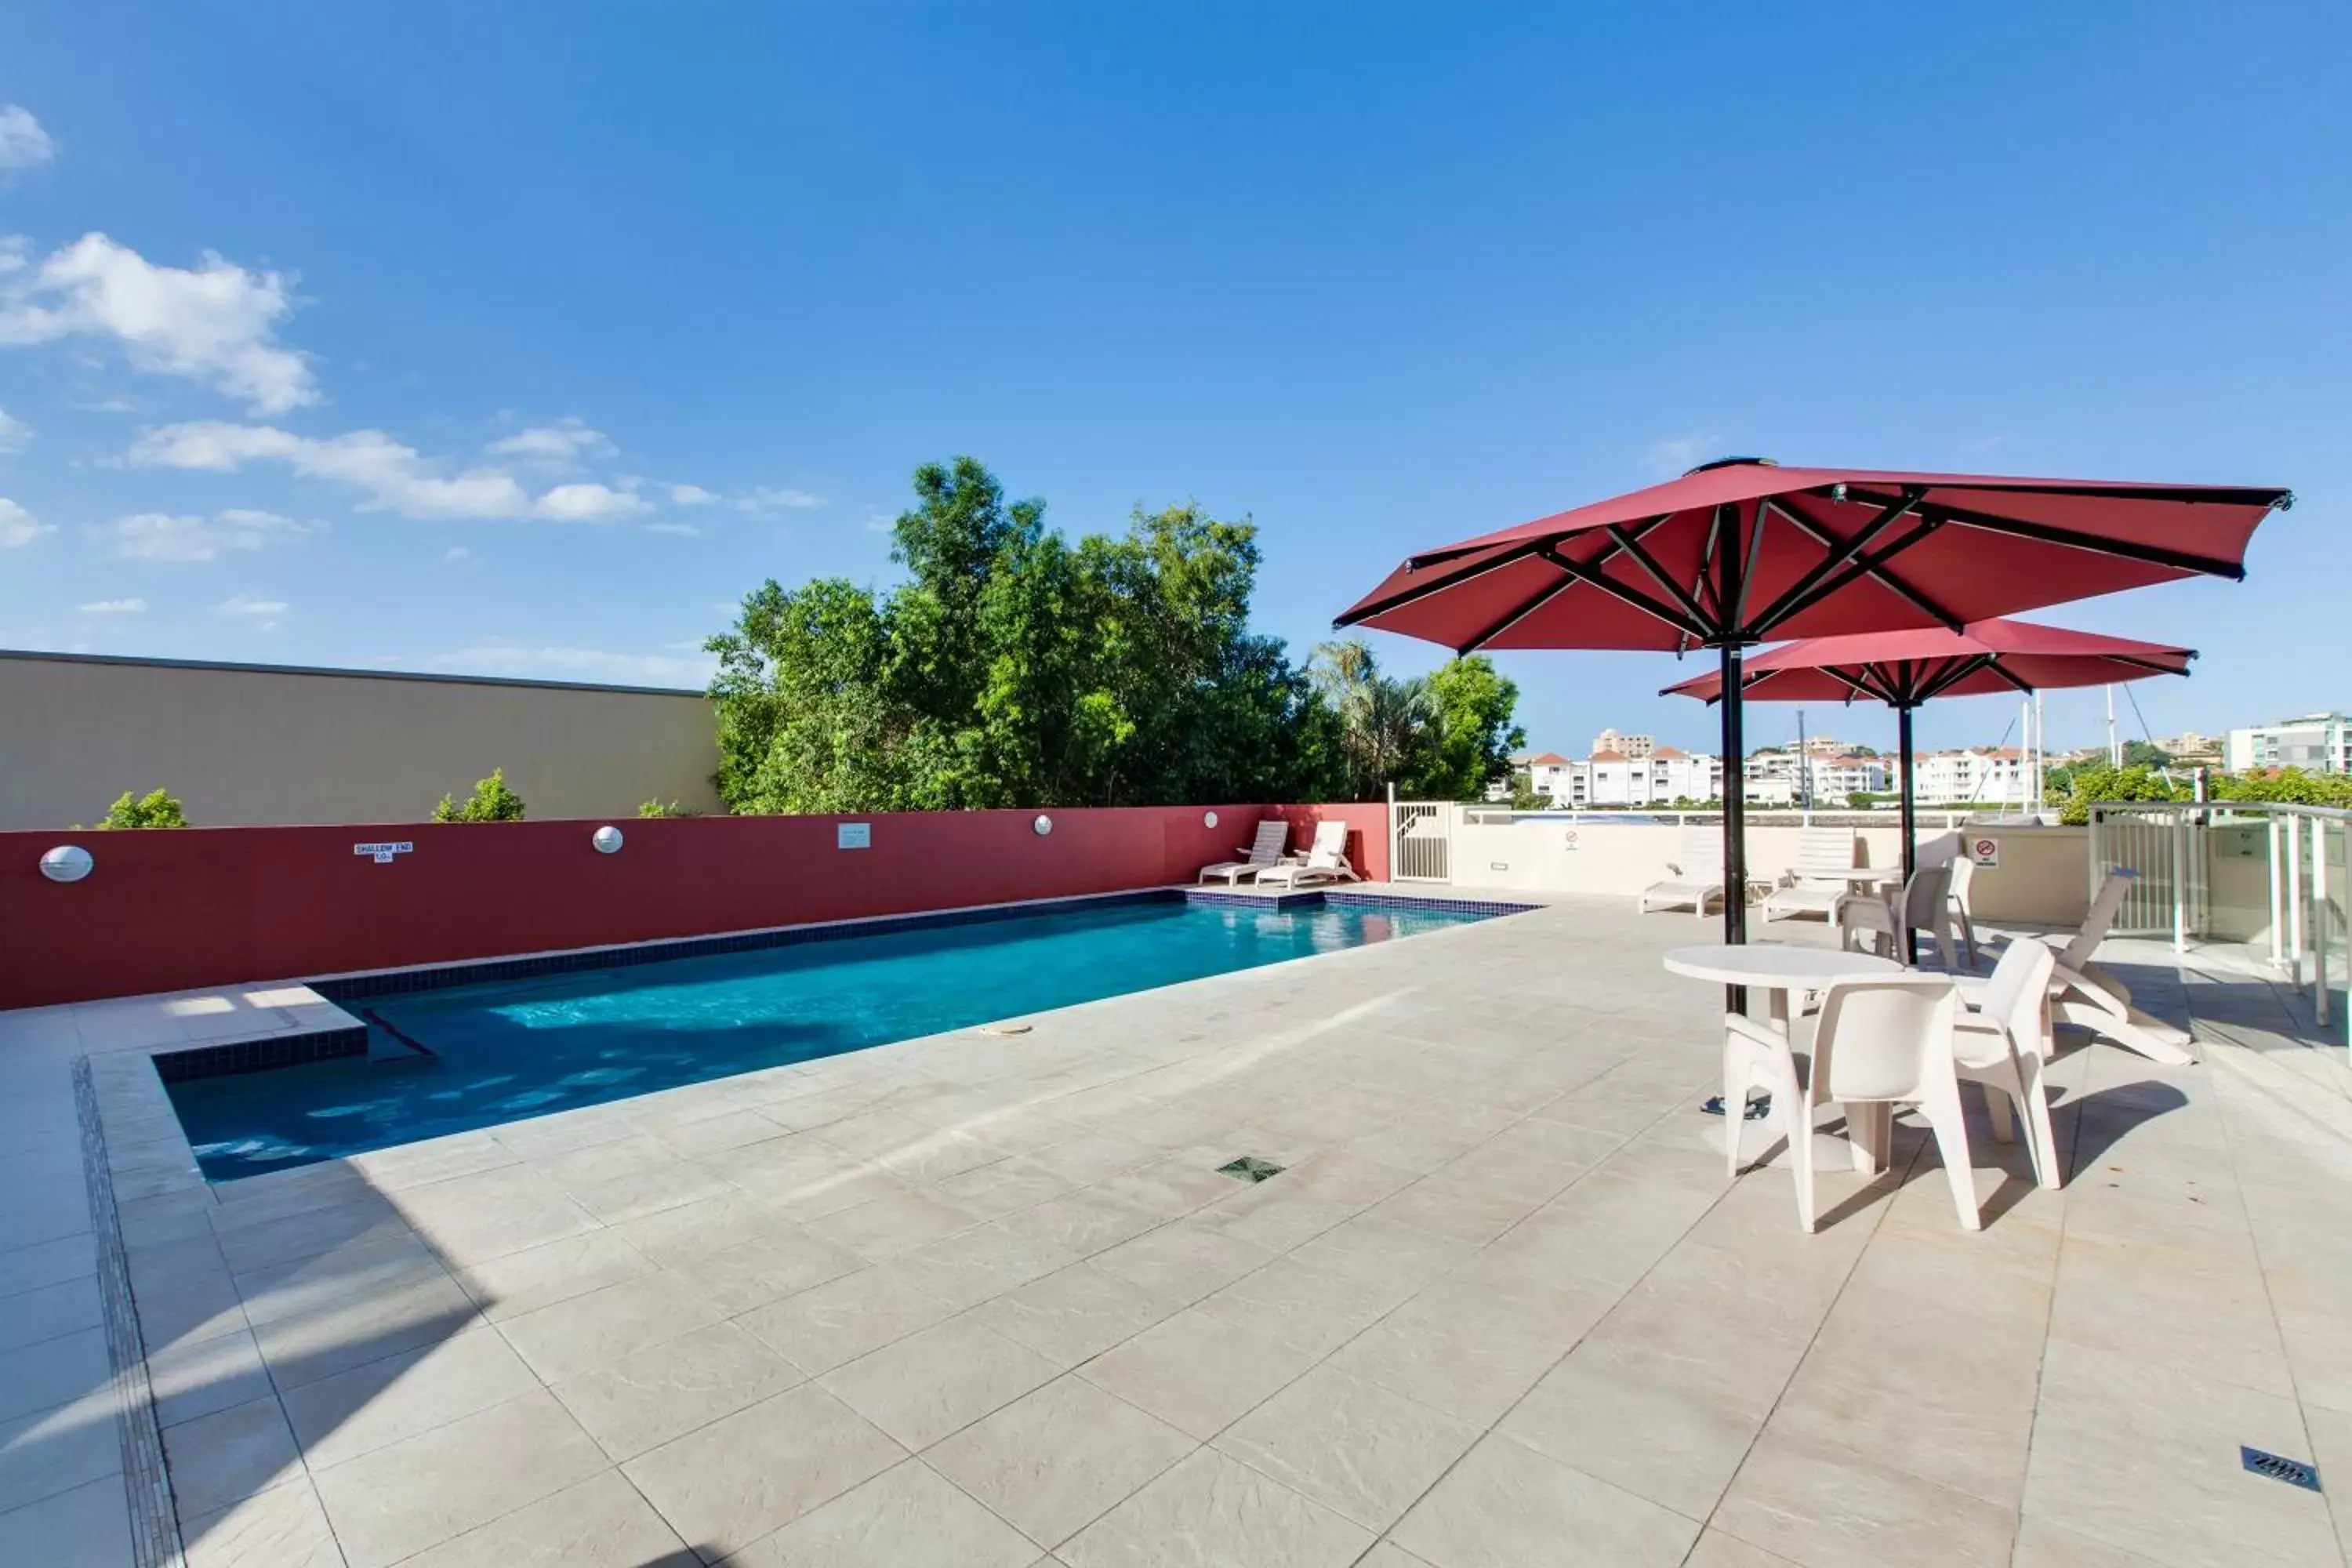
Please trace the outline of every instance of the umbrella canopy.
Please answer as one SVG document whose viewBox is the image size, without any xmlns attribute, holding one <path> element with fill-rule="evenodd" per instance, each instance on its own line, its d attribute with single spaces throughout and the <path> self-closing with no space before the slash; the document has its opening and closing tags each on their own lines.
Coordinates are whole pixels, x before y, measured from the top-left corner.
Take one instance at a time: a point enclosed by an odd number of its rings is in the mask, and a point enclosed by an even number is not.
<svg viewBox="0 0 2352 1568">
<path fill-rule="evenodd" d="M 1996 617 L 1954 631 L 1938 628 L 1803 639 L 1775 647 L 1743 661 L 1744 698 L 1785 701 L 1848 701 L 1862 698 L 1892 705 L 1898 714 L 1902 850 L 1906 879 L 1915 867 L 1912 711 L 1938 697 L 2032 692 L 2047 689 L 2110 684 L 2164 674 L 2186 676 L 2196 650 Z M 1710 672 L 1665 689 L 1663 693 L 1719 701 L 1726 688 L 1721 672 Z"/>
<path fill-rule="evenodd" d="M 1791 467 L 1742 458 L 1705 466 L 1667 483 L 1412 556 L 1335 622 L 1404 633 L 1465 653 L 1483 648 L 1720 649 L 1724 753 L 1730 769 L 1745 755 L 1740 725 L 1743 649 L 1765 639 L 1937 627 L 1957 632 L 1971 622 L 2185 576 L 2243 577 L 2242 555 L 2254 527 L 2292 495 L 2280 488 L 2163 485 Z M 1744 803 L 1736 786 L 1726 798 L 1726 937 L 1745 940 Z"/>
</svg>

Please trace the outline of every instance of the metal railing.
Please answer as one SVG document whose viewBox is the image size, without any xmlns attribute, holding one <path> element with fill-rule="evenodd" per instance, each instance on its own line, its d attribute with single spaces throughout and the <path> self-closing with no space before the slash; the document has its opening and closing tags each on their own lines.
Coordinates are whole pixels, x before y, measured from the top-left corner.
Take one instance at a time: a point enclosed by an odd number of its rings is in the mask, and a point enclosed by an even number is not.
<svg viewBox="0 0 2352 1568">
<path fill-rule="evenodd" d="M 2312 1001 L 2316 1022 L 2326 1026 L 2331 1010 L 2330 954 L 2345 948 L 2346 913 L 2337 898 L 2352 889 L 2345 860 L 2352 843 L 2352 810 L 2268 802 L 2095 803 L 2089 807 L 2089 877 L 2092 894 L 2111 871 L 2128 868 L 2137 878 L 2112 928 L 2114 934 L 2168 935 L 2177 952 L 2203 939 L 2252 940 L 2255 928 L 2267 942 L 2270 963 Z M 2231 874 L 2232 863 L 2262 859 L 2260 905 L 2252 904 L 2253 876 Z M 2235 931 L 2217 931 L 2225 920 Z"/>
</svg>

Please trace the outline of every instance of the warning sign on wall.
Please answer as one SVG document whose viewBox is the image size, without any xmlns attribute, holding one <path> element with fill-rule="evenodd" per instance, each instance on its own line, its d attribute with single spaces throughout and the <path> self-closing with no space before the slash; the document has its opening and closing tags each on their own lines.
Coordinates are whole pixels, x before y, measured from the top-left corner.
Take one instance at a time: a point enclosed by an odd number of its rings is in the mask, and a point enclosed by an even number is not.
<svg viewBox="0 0 2352 1568">
<path fill-rule="evenodd" d="M 1998 868 L 2000 861 L 2000 842 L 1996 837 L 1979 836 L 1970 838 L 1968 845 L 1968 852 L 1970 859 L 1978 866 L 1987 868 Z"/>
</svg>

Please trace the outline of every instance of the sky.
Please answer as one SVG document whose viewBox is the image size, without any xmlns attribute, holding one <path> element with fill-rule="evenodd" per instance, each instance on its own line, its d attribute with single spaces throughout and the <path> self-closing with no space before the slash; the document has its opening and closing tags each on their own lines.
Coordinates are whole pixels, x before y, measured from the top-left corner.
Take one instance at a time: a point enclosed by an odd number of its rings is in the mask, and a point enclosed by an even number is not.
<svg viewBox="0 0 2352 1568">
<path fill-rule="evenodd" d="M 0 75 L 0 647 L 696 686 L 734 602 L 765 578 L 893 582 L 887 531 L 917 463 L 973 454 L 1074 535 L 1188 499 L 1262 529 L 1255 624 L 1305 653 L 1402 555 L 1642 486 L 1726 453 L 1831 465 L 2292 486 L 2298 502 L 2256 533 L 2246 583 L 2189 582 L 2065 607 L 2044 619 L 2197 646 L 2197 675 L 2119 694 L 2123 735 L 2229 727 L 2352 702 L 2339 629 L 2352 563 L 2342 520 L 2352 489 L 2351 7 L 2306 5 L 1627 6 L 446 4 L 367 7 L 16 0 Z M 1696 668 L 1658 654 L 1506 654 L 1531 746 L 1579 754 L 1605 725 L 1706 748 L 1711 711 L 1654 693 Z M 1988 697 L 1927 709 L 1923 745 L 2001 741 L 2016 705 Z M 2051 695 L 2053 747 L 2103 740 L 2101 695 Z M 1808 710 L 1810 731 L 1890 747 L 1886 711 Z M 1390 668 L 1430 668 L 1444 650 L 1374 633 Z M 1794 734 L 1795 709 L 1757 704 L 1750 742 Z"/>
</svg>

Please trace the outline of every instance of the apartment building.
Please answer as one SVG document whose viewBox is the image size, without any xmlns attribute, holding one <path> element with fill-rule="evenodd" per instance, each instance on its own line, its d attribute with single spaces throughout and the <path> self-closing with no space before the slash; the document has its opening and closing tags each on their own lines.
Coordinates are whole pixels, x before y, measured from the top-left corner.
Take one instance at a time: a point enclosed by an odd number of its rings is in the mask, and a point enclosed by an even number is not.
<svg viewBox="0 0 2352 1568">
<path fill-rule="evenodd" d="M 2282 721 L 2271 724 L 2232 729 L 2227 736 L 2226 764 L 2231 772 L 2263 771 L 2292 766 L 2309 773 L 2352 773 L 2352 725 L 2342 712 L 2321 712 Z"/>
<path fill-rule="evenodd" d="M 2024 754 L 2016 748 L 1965 748 L 1921 753 L 1915 759 L 1914 795 L 1918 803 L 1935 805 L 2020 807 L 2032 804 Z"/>
<path fill-rule="evenodd" d="M 1623 734 L 1612 728 L 1604 730 L 1593 741 L 1591 750 L 1596 760 L 1601 753 L 1615 752 L 1629 760 L 1646 760 L 1657 751 L 1654 738 L 1649 735 Z"/>
</svg>

